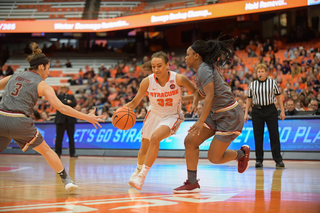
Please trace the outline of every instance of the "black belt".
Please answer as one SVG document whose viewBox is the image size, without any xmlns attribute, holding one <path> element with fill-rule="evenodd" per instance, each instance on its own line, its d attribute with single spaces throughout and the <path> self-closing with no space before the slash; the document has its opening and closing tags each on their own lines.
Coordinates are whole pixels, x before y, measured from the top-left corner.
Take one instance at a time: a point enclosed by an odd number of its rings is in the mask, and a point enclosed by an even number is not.
<svg viewBox="0 0 320 213">
<path fill-rule="evenodd" d="M 269 105 L 260 105 L 254 104 L 254 108 L 261 109 L 272 106 L 273 105 L 275 105 L 273 103 Z"/>
</svg>

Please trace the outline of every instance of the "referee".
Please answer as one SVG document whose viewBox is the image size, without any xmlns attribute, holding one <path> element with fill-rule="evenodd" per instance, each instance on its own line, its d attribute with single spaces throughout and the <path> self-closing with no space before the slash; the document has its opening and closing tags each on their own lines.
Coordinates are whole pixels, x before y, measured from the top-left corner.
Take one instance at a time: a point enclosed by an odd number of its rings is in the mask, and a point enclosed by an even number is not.
<svg viewBox="0 0 320 213">
<path fill-rule="evenodd" d="M 263 167 L 263 147 L 264 127 L 266 122 L 269 132 L 271 145 L 271 149 L 273 158 L 276 163 L 276 168 L 284 168 L 284 164 L 282 161 L 282 157 L 280 151 L 280 144 L 278 126 L 278 113 L 276 108 L 274 104 L 275 97 L 276 97 L 281 109 L 280 118 L 281 120 L 285 119 L 285 114 L 282 97 L 281 98 L 279 87 L 274 79 L 267 79 L 267 68 L 265 64 L 258 64 L 256 68 L 257 72 L 258 80 L 253 81 L 249 86 L 245 113 L 244 118 L 246 123 L 248 119 L 248 111 L 249 107 L 253 104 L 252 113 L 252 120 L 255 142 L 256 163 L 256 167 L 259 168 Z"/>
</svg>

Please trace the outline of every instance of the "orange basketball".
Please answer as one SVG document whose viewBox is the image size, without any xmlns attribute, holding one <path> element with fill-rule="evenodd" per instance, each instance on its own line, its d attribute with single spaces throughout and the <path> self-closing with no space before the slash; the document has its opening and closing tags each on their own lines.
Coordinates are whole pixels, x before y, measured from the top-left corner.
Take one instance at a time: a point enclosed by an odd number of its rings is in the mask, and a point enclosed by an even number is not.
<svg viewBox="0 0 320 213">
<path fill-rule="evenodd" d="M 114 113 L 112 117 L 112 124 L 119 129 L 123 130 L 127 130 L 133 127 L 136 121 L 136 116 L 133 110 L 127 107 L 119 107 Z"/>
</svg>

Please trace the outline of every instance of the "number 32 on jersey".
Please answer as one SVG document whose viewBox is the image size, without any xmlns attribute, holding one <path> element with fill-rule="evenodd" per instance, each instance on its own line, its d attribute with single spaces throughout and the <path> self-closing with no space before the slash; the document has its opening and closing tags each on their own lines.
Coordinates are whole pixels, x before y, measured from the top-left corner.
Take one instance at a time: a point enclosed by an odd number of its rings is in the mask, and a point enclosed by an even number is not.
<svg viewBox="0 0 320 213">
<path fill-rule="evenodd" d="M 173 99 L 172 98 L 169 98 L 165 99 L 157 99 L 158 104 L 161 106 L 172 106 L 173 104 Z"/>
</svg>

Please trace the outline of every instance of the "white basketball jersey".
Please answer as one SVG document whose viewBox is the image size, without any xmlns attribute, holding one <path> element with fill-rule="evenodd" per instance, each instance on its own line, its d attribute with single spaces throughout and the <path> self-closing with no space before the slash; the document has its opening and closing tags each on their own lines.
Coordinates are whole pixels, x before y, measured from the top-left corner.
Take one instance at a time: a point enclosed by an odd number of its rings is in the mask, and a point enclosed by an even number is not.
<svg viewBox="0 0 320 213">
<path fill-rule="evenodd" d="M 176 75 L 177 73 L 170 71 L 169 72 L 169 78 L 164 87 L 160 86 L 154 74 L 149 75 L 149 86 L 147 91 L 149 95 L 150 105 L 149 109 L 155 113 L 156 114 L 163 117 L 174 114 L 179 113 L 181 113 L 181 98 L 182 96 L 181 87 L 178 86 L 176 82 Z"/>
</svg>

